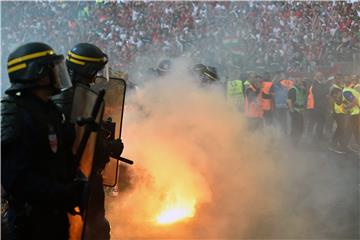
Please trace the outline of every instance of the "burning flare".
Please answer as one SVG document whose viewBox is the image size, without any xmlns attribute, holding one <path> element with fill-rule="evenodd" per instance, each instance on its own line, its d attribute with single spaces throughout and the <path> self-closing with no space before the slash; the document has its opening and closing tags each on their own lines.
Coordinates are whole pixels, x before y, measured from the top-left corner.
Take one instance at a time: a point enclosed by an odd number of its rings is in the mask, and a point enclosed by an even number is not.
<svg viewBox="0 0 360 240">
<path fill-rule="evenodd" d="M 179 203 L 174 206 L 170 207 L 169 207 L 162 211 L 156 218 L 156 222 L 159 224 L 170 224 L 193 217 L 195 213 L 195 207 L 194 209 L 195 201 L 191 201 L 193 202 L 189 202 Z"/>
</svg>

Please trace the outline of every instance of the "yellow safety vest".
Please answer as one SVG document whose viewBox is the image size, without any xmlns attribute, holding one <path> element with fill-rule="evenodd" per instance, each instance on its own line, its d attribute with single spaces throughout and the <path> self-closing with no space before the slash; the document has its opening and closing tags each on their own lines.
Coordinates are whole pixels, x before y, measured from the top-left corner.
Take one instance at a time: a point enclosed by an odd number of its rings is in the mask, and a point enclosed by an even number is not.
<svg viewBox="0 0 360 240">
<path fill-rule="evenodd" d="M 349 91 L 347 92 L 351 92 L 353 96 L 354 96 L 357 101 L 357 105 L 356 105 L 350 109 L 349 110 L 350 115 L 355 115 L 360 114 L 360 93 L 358 92 L 354 89 L 347 87 L 346 86 L 343 90 L 343 93 Z M 344 98 L 343 97 L 344 101 L 348 101 Z"/>
<path fill-rule="evenodd" d="M 334 112 L 338 114 L 344 114 L 346 113 L 344 107 L 344 103 L 342 102 L 341 104 L 337 104 L 335 101 L 333 104 Z M 332 86 L 330 88 L 330 94 L 334 88 L 336 88 L 342 90 L 344 89 L 336 84 L 332 84 Z"/>
<path fill-rule="evenodd" d="M 341 104 L 334 103 L 334 112 L 338 114 L 344 114 L 345 112 L 343 103 Z"/>
<path fill-rule="evenodd" d="M 242 96 L 242 98 L 244 93 L 243 84 L 241 80 L 240 80 L 232 80 L 227 82 L 227 96 L 231 97 L 238 96 Z"/>
</svg>

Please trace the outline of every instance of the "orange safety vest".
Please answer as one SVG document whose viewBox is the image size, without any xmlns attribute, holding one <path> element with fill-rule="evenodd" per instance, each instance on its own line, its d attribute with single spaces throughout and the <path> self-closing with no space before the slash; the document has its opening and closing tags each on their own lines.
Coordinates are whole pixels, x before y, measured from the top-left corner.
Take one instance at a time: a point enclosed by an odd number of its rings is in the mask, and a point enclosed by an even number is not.
<svg viewBox="0 0 360 240">
<path fill-rule="evenodd" d="M 268 111 L 272 109 L 272 97 L 270 93 L 270 89 L 273 84 L 272 82 L 264 81 L 262 84 L 262 93 L 261 98 L 262 96 L 261 103 L 261 108 L 266 111 Z"/>
<path fill-rule="evenodd" d="M 284 79 L 285 80 L 281 80 L 280 83 L 281 85 L 285 87 L 289 90 L 294 86 L 294 84 L 292 80 Z"/>
<path fill-rule="evenodd" d="M 263 116 L 263 109 L 262 109 L 260 104 L 258 103 L 261 103 L 261 92 L 260 92 L 257 97 L 257 101 L 254 101 L 249 103 L 248 97 L 246 94 L 245 101 L 245 116 L 251 118 L 262 118 Z M 257 90 L 251 85 L 248 86 L 255 92 Z"/>
<path fill-rule="evenodd" d="M 309 89 L 309 93 L 307 99 L 307 109 L 314 109 L 314 96 L 312 90 L 312 84 Z"/>
</svg>

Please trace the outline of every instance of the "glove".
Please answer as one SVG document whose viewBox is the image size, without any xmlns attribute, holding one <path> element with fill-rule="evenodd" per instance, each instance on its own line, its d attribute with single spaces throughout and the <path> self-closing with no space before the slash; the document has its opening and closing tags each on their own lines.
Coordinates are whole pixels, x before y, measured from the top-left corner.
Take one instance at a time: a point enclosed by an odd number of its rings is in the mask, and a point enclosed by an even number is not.
<svg viewBox="0 0 360 240">
<path fill-rule="evenodd" d="M 70 213 L 74 215 L 74 214 L 78 213 L 74 210 L 75 207 L 79 207 L 80 211 L 80 213 L 82 213 L 85 207 L 87 197 L 88 193 L 88 182 L 80 179 L 77 179 L 65 186 L 64 196 L 65 200 L 66 207 Z"/>
<path fill-rule="evenodd" d="M 120 157 L 121 153 L 123 152 L 124 146 L 124 145 L 120 138 L 118 139 L 109 141 L 108 145 L 109 147 L 110 156 L 114 158 L 116 158 Z"/>
</svg>

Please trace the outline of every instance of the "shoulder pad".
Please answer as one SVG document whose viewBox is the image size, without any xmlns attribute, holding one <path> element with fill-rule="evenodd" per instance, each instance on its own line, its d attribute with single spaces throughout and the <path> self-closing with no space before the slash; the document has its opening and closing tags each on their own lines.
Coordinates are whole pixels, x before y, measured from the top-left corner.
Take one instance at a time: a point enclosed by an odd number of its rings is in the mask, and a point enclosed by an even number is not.
<svg viewBox="0 0 360 240">
<path fill-rule="evenodd" d="M 13 98 L 9 97 L 10 98 L 5 98 L 1 100 L 1 142 L 3 143 L 10 142 L 20 136 L 20 118 L 21 110 L 18 106 Z"/>
</svg>

